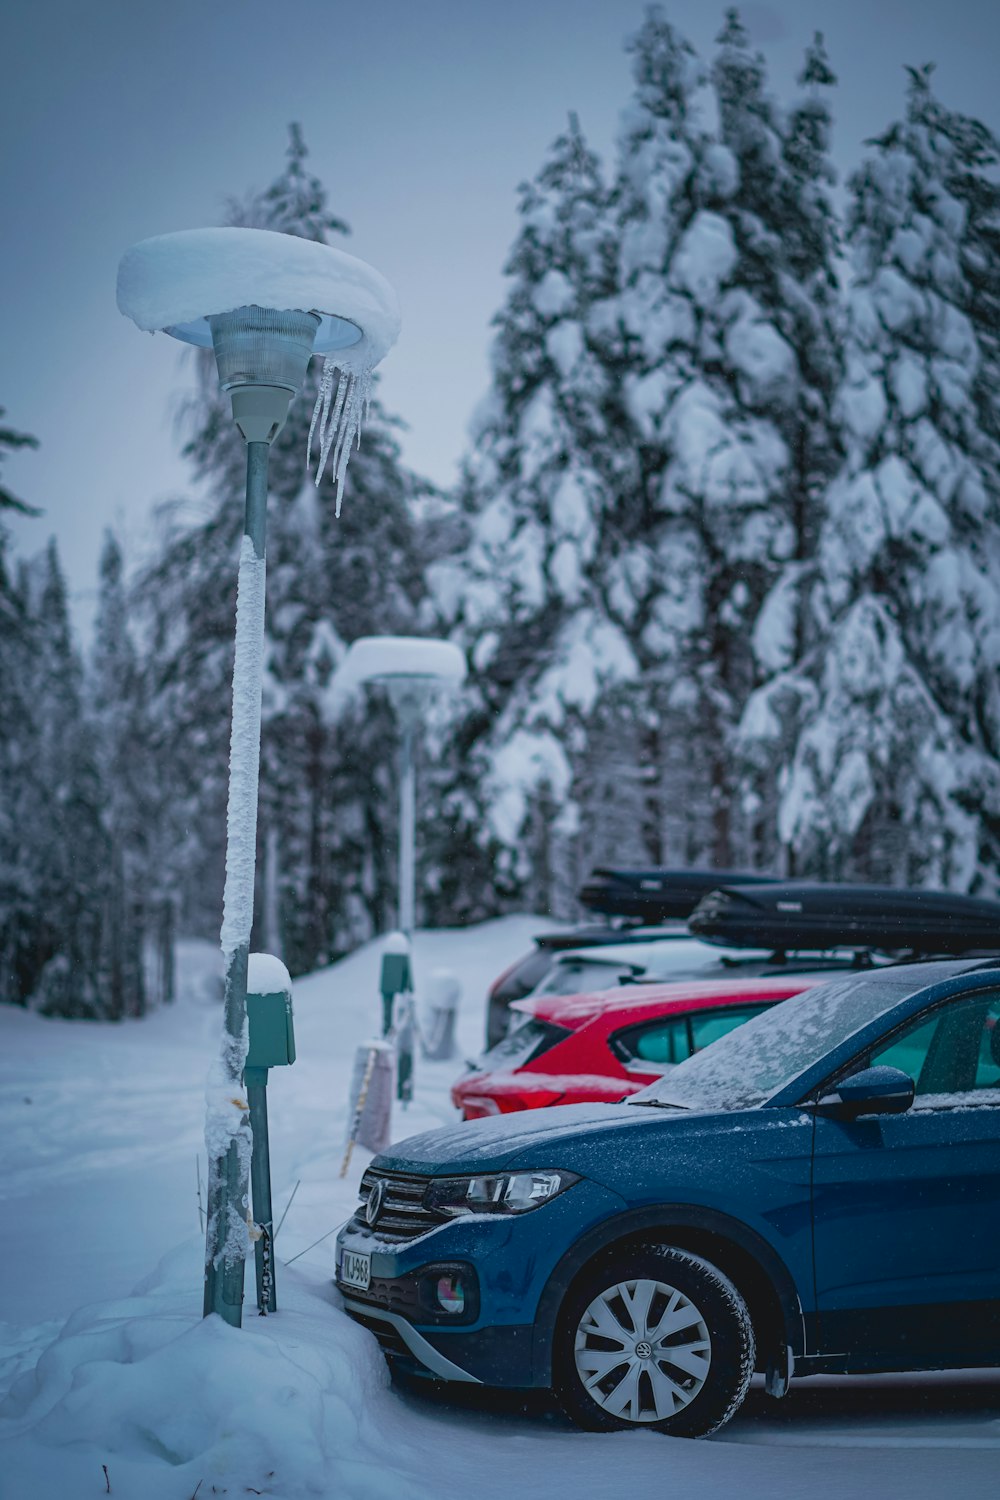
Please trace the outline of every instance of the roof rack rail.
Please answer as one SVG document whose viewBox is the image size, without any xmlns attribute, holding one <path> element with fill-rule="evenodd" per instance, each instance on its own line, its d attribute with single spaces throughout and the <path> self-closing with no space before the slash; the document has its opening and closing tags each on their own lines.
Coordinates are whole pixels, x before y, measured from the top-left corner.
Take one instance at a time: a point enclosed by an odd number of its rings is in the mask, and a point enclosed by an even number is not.
<svg viewBox="0 0 1000 1500">
<path fill-rule="evenodd" d="M 1000 902 L 947 892 L 871 885 L 777 882 L 767 885 L 726 884 L 706 895 L 688 919 L 689 930 L 705 940 L 731 946 L 769 947 L 779 951 L 850 947 L 929 954 L 952 954 L 1000 950 Z"/>
<path fill-rule="evenodd" d="M 747 884 L 774 880 L 771 876 L 726 870 L 652 868 L 635 870 L 596 867 L 581 889 L 578 900 L 587 909 L 609 916 L 638 918 L 647 923 L 656 923 L 673 918 L 686 919 L 706 894 L 723 884 Z"/>
</svg>

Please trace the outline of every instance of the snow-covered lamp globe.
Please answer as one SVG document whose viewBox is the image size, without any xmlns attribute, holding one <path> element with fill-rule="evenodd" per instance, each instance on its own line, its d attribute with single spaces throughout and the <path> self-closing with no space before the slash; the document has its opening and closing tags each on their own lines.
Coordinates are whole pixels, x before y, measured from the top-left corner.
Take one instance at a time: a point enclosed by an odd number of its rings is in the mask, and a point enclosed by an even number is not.
<svg viewBox="0 0 1000 1500">
<path fill-rule="evenodd" d="M 395 293 L 382 276 L 363 261 L 320 243 L 266 230 L 219 227 L 160 236 L 140 242 L 125 253 L 118 268 L 118 308 L 144 331 L 164 332 L 187 343 L 214 349 L 221 387 L 231 398 L 234 419 L 247 444 L 246 520 L 239 569 L 222 946 L 226 964 L 225 1031 L 221 1053 L 210 1082 L 208 1117 L 209 1194 L 204 1309 L 240 1325 L 245 1261 L 249 1246 L 247 1211 L 250 1134 L 243 1088 L 247 971 L 253 910 L 264 627 L 266 513 L 268 452 L 305 380 L 310 357 L 320 353 L 326 360 L 309 437 L 308 461 L 316 432 L 320 440 L 316 483 L 330 459 L 339 512 L 350 449 L 360 436 L 373 370 L 398 337 L 400 319 Z"/>
</svg>

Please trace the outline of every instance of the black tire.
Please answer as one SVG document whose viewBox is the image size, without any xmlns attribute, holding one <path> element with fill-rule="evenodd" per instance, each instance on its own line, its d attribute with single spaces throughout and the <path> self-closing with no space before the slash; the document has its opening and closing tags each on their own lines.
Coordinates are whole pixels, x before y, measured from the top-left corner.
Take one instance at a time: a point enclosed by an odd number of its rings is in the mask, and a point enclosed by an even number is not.
<svg viewBox="0 0 1000 1500">
<path fill-rule="evenodd" d="M 736 1413 L 745 1396 L 755 1364 L 755 1341 L 749 1313 L 741 1295 L 720 1269 L 697 1256 L 672 1246 L 639 1246 L 601 1260 L 574 1285 L 560 1309 L 554 1346 L 553 1379 L 555 1394 L 569 1417 L 581 1427 L 598 1431 L 647 1428 L 675 1436 L 702 1437 L 719 1429 Z M 620 1328 L 622 1337 L 603 1335 L 596 1319 L 609 1329 Z M 655 1338 L 663 1323 L 677 1324 Z M 595 1394 L 584 1384 L 583 1364 Z M 622 1346 L 622 1361 L 615 1363 L 619 1342 Z M 627 1400 L 628 1411 L 615 1412 Z M 632 1310 L 626 1298 L 636 1300 Z"/>
</svg>

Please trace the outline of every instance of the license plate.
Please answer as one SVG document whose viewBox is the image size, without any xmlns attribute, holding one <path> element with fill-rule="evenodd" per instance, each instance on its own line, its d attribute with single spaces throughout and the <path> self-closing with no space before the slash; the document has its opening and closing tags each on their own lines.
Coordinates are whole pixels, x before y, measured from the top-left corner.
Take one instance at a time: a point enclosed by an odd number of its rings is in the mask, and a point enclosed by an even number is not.
<svg viewBox="0 0 1000 1500">
<path fill-rule="evenodd" d="M 371 1267 L 371 1254 L 356 1253 L 345 1249 L 343 1253 L 340 1275 L 340 1279 L 342 1283 L 364 1290 L 368 1289 L 370 1283 Z"/>
</svg>

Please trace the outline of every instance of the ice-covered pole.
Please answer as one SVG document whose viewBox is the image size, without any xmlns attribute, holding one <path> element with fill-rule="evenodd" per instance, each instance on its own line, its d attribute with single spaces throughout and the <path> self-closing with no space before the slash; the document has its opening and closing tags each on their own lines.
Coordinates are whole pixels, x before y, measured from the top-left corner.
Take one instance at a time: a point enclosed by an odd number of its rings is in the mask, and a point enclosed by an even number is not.
<svg viewBox="0 0 1000 1500">
<path fill-rule="evenodd" d="M 248 1045 L 246 1001 L 248 964 L 254 902 L 261 710 L 265 629 L 265 557 L 269 446 L 284 422 L 290 402 L 304 379 L 320 319 L 312 314 L 247 307 L 209 318 L 221 385 L 231 395 L 234 419 L 247 442 L 245 526 L 239 566 L 231 732 L 224 909 L 221 940 L 225 964 L 224 1032 L 219 1057 L 210 1077 L 206 1134 L 209 1162 L 204 1314 L 216 1312 L 235 1327 L 241 1324 L 245 1261 L 249 1251 L 249 1181 L 253 1140 L 243 1075 Z"/>
<path fill-rule="evenodd" d="M 248 442 L 245 524 L 239 569 L 227 825 L 227 846 L 222 945 L 225 962 L 224 1035 L 220 1055 L 211 1080 L 206 1137 L 209 1151 L 208 1210 L 204 1296 L 204 1315 L 215 1312 L 237 1327 L 241 1320 L 245 1259 L 248 1252 L 247 1201 L 252 1137 L 242 1075 L 247 1052 L 246 1002 L 248 962 L 253 910 L 264 632 L 266 514 L 269 443 L 262 441 Z"/>
<path fill-rule="evenodd" d="M 208 1207 L 204 1307 L 237 1327 L 241 1321 L 244 1267 L 249 1245 L 248 1192 L 252 1138 L 243 1074 L 247 1055 L 247 972 L 253 908 L 264 632 L 265 542 L 269 446 L 284 423 L 291 400 L 301 390 L 312 353 L 327 357 L 311 434 L 318 429 L 320 449 L 317 484 L 331 452 L 338 503 L 351 446 L 359 436 L 373 370 L 399 336 L 399 310 L 393 290 L 371 266 L 324 244 L 272 231 L 231 227 L 180 232 L 146 239 L 125 252 L 118 269 L 117 301 L 120 311 L 148 332 L 161 330 L 185 342 L 214 349 L 221 387 L 231 396 L 234 419 L 247 444 L 246 520 L 239 570 L 222 945 L 225 959 L 225 1019 L 221 1048 L 209 1078 L 206 1132 L 209 1160 Z"/>
</svg>

